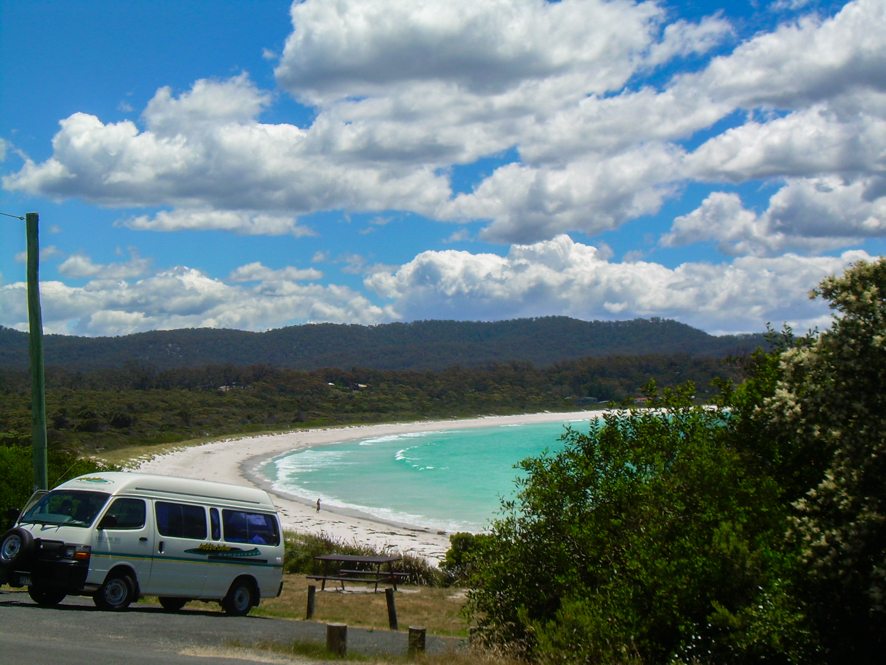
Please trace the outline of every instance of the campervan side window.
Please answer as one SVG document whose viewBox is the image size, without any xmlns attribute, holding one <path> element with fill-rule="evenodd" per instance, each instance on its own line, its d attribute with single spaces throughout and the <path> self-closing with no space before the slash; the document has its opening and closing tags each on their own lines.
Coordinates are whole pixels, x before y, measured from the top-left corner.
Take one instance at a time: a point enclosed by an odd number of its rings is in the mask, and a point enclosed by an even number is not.
<svg viewBox="0 0 886 665">
<path fill-rule="evenodd" d="M 204 540 L 207 534 L 206 512 L 204 507 L 185 504 L 162 502 L 158 501 L 155 505 L 155 510 L 158 530 L 161 535 L 169 537 L 177 537 Z"/>
<path fill-rule="evenodd" d="M 211 532 L 212 540 L 221 540 L 221 527 L 218 508 L 214 508 L 210 508 L 210 514 Z"/>
<path fill-rule="evenodd" d="M 143 499 L 123 498 L 117 498 L 113 502 L 102 520 L 102 524 L 109 528 L 118 529 L 139 529 L 144 527 L 146 515 L 145 503 Z"/>
<path fill-rule="evenodd" d="M 280 541 L 280 536 L 276 519 L 273 515 L 243 511 L 223 509 L 222 513 L 223 517 L 224 537 L 225 541 L 230 542 L 266 544 L 278 545 Z"/>
</svg>

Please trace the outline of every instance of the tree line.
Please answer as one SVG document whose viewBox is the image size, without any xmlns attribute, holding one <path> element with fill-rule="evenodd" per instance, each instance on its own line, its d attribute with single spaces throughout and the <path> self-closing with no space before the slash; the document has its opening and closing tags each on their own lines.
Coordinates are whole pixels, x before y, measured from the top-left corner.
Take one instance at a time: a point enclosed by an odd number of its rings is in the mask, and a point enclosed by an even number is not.
<svg viewBox="0 0 886 665">
<path fill-rule="evenodd" d="M 540 367 L 587 357 L 683 354 L 716 358 L 749 353 L 763 341 L 761 335 L 714 336 L 675 321 L 655 318 L 626 321 L 582 321 L 565 317 L 539 318 L 489 322 L 455 321 L 423 321 L 366 326 L 339 324 L 314 324 L 288 327 L 260 333 L 219 329 L 189 329 L 148 332 L 109 338 L 91 338 L 61 335 L 46 335 L 44 343 L 46 365 L 81 371 L 120 367 L 136 361 L 161 370 L 212 365 L 265 365 L 281 368 L 311 370 L 333 367 L 358 367 L 389 370 L 440 370 L 455 366 L 480 367 L 493 362 L 529 362 Z M 0 368 L 26 369 L 28 360 L 28 334 L 0 327 Z"/>
<path fill-rule="evenodd" d="M 88 453 L 104 449 L 276 429 L 326 425 L 529 412 L 583 410 L 641 396 L 641 388 L 652 378 L 666 387 L 692 380 L 702 401 L 713 395 L 713 380 L 742 377 L 742 361 L 678 356 L 586 358 L 541 368 L 526 362 L 493 363 L 483 367 L 453 367 L 437 371 L 400 371 L 351 368 L 302 371 L 262 365 L 247 366 L 225 365 L 161 370 L 133 361 L 120 368 L 74 371 L 52 366 L 46 370 L 46 395 L 49 446 Z M 0 369 L 0 442 L 10 445 L 30 444 L 30 385 L 27 371 Z"/>
</svg>

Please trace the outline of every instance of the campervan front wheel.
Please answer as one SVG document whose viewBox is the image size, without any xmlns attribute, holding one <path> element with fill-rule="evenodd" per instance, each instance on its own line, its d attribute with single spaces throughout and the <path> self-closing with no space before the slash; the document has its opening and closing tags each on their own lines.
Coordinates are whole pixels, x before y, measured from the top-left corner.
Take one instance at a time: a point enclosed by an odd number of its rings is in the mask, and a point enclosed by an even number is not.
<svg viewBox="0 0 886 665">
<path fill-rule="evenodd" d="M 234 581 L 227 595 L 221 602 L 223 608 L 226 613 L 233 616 L 245 616 L 256 603 L 257 595 L 254 582 L 250 579 L 241 577 Z"/>
<path fill-rule="evenodd" d="M 28 587 L 28 593 L 32 600 L 41 606 L 47 607 L 51 607 L 59 604 L 67 596 L 66 591 L 33 585 Z"/>
<path fill-rule="evenodd" d="M 121 610 L 126 608 L 135 598 L 135 583 L 130 575 L 123 573 L 112 573 L 98 590 L 93 597 L 94 602 L 99 609 L 110 610 Z"/>
</svg>

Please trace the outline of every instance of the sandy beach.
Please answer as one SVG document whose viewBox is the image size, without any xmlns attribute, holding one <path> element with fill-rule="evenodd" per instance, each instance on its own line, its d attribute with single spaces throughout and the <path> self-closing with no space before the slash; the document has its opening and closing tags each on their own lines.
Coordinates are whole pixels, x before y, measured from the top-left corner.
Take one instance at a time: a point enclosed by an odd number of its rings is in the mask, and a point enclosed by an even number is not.
<svg viewBox="0 0 886 665">
<path fill-rule="evenodd" d="M 378 550 L 388 550 L 422 557 L 435 564 L 441 561 L 449 547 L 449 534 L 445 532 L 387 524 L 348 514 L 333 512 L 324 508 L 318 512 L 314 506 L 276 490 L 257 472 L 262 463 L 269 458 L 297 449 L 372 437 L 418 432 L 551 422 L 585 421 L 600 415 L 599 410 L 567 413 L 547 413 L 507 416 L 493 416 L 459 420 L 426 421 L 331 428 L 296 430 L 287 433 L 221 440 L 200 445 L 182 448 L 138 463 L 134 470 L 141 472 L 259 486 L 269 491 L 278 509 L 284 529 L 320 534 L 342 541 L 369 545 Z"/>
</svg>

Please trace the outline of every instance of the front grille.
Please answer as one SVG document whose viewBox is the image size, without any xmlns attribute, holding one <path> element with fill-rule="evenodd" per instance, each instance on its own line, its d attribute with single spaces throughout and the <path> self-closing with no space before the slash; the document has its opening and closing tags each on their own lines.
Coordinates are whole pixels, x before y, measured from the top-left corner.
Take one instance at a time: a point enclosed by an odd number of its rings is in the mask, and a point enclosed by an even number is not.
<svg viewBox="0 0 886 665">
<path fill-rule="evenodd" d="M 37 547 L 37 556 L 40 560 L 49 561 L 54 561 L 64 558 L 65 544 L 63 541 L 35 539 Z"/>
</svg>

